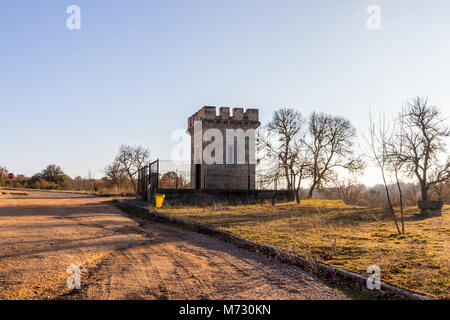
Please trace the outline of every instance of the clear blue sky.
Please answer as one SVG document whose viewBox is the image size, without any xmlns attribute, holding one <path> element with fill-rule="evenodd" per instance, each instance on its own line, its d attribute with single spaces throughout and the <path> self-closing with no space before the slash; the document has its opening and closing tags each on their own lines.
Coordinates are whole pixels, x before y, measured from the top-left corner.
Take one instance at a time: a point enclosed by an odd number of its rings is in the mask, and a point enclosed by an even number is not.
<svg viewBox="0 0 450 320">
<path fill-rule="evenodd" d="M 186 127 L 186 118 L 203 105 L 259 108 L 263 122 L 267 121 L 274 110 L 280 107 L 294 107 L 306 115 L 314 110 L 341 115 L 350 119 L 361 133 L 366 131 L 369 111 L 398 111 L 406 100 L 417 95 L 426 95 L 448 115 L 450 108 L 450 0 L 376 0 L 315 1 L 213 0 L 160 1 L 142 0 L 42 0 L 38 1 L 2 0 L 0 4 L 0 104 L 2 117 L 0 163 L 17 173 L 31 175 L 51 163 L 59 164 L 70 176 L 87 176 L 89 169 L 99 178 L 101 171 L 114 157 L 120 144 L 142 145 L 151 149 L 152 156 L 167 159 L 174 144 L 171 140 L 172 130 Z M 66 25 L 66 9 L 71 3 L 81 7 L 81 30 L 67 30 Z M 381 30 L 370 30 L 366 27 L 367 7 L 374 4 L 381 8 Z"/>
</svg>

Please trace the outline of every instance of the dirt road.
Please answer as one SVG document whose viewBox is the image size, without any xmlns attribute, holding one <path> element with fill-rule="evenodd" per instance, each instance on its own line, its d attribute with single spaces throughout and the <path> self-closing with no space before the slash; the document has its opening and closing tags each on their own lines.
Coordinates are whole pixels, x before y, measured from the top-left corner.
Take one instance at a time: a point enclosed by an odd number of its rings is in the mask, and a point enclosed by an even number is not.
<svg viewBox="0 0 450 320">
<path fill-rule="evenodd" d="M 237 248 L 232 245 L 210 237 L 158 223 L 154 223 L 131 217 L 99 198 L 77 194 L 48 192 L 32 192 L 28 196 L 0 195 L 0 299 L 52 299 L 56 298 L 79 299 L 348 299 L 346 295 L 331 288 L 296 267 L 285 265 L 261 255 Z M 66 287 L 67 269 L 72 264 L 82 265 L 81 282 L 82 288 L 80 292 L 71 295 Z"/>
</svg>

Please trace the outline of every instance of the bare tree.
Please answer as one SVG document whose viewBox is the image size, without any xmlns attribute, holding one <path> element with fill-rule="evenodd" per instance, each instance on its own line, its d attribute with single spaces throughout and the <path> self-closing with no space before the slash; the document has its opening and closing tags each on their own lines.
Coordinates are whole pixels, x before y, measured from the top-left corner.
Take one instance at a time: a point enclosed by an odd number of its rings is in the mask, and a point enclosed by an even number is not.
<svg viewBox="0 0 450 320">
<path fill-rule="evenodd" d="M 116 189 L 120 189 L 126 180 L 126 174 L 123 169 L 120 163 L 116 160 L 114 162 L 106 166 L 104 170 L 106 177 L 110 180 L 112 184 Z"/>
<path fill-rule="evenodd" d="M 438 108 L 429 104 L 428 99 L 417 97 L 408 103 L 406 111 L 402 112 L 400 116 L 402 125 L 402 129 L 399 135 L 399 140 L 403 143 L 403 148 L 396 155 L 401 163 L 405 166 L 405 169 L 409 176 L 417 179 L 421 189 L 421 194 L 422 200 L 428 200 L 430 189 L 439 184 L 450 180 L 450 159 L 445 141 L 450 135 L 450 130 L 442 117 Z M 443 159 L 447 155 L 447 159 Z"/>
<path fill-rule="evenodd" d="M 304 146 L 303 131 L 305 120 L 300 113 L 292 109 L 282 108 L 274 112 L 272 119 L 264 129 L 260 133 L 258 137 L 258 149 L 263 152 L 263 157 L 272 164 L 268 175 L 271 177 L 268 179 L 277 181 L 282 176 L 286 181 L 287 189 L 293 193 L 298 204 L 300 201 L 299 191 L 303 180 L 307 174 L 307 169 L 309 166 L 307 151 Z"/>
<path fill-rule="evenodd" d="M 311 167 L 310 168 L 312 182 L 307 196 L 311 198 L 315 189 L 331 179 L 335 172 L 334 171 L 337 167 L 345 168 L 353 172 L 363 169 L 364 165 L 362 159 L 353 157 L 353 141 L 356 136 L 356 131 L 349 121 L 342 117 L 313 112 L 309 118 L 308 131 L 308 136 L 304 143 L 312 157 Z"/>
<path fill-rule="evenodd" d="M 294 150 L 290 167 L 290 171 L 292 174 L 292 181 L 297 203 L 300 203 L 300 196 L 301 184 L 303 180 L 310 177 L 311 157 L 309 152 L 304 143 L 304 137 L 295 142 Z"/>
<path fill-rule="evenodd" d="M 394 173 L 395 178 L 398 192 L 399 192 L 399 198 L 401 217 L 402 233 L 404 234 L 405 232 L 404 217 L 404 209 L 403 192 L 401 187 L 401 183 L 399 177 L 399 173 L 402 168 L 401 162 L 396 161 L 398 160 L 392 160 L 394 161 L 391 165 L 391 169 Z"/>
<path fill-rule="evenodd" d="M 4 186 L 6 183 L 7 178 L 9 170 L 5 167 L 0 166 L 0 186 Z"/>
<path fill-rule="evenodd" d="M 379 167 L 383 181 L 387 199 L 388 205 L 395 224 L 397 230 L 400 235 L 402 233 L 399 227 L 392 202 L 390 193 L 387 181 L 387 174 L 388 166 L 390 162 L 390 155 L 388 150 L 389 142 L 392 137 L 392 133 L 390 131 L 385 119 L 384 114 L 380 121 L 378 128 L 376 126 L 373 120 L 372 115 L 370 115 L 370 121 L 369 130 L 370 140 L 368 141 L 368 145 L 370 150 L 372 161 Z"/>
<path fill-rule="evenodd" d="M 450 195 L 449 182 L 442 182 L 434 185 L 430 188 L 431 194 L 433 196 L 438 200 L 441 200 L 445 202 L 443 203 L 447 203 Z"/>
<path fill-rule="evenodd" d="M 331 192 L 337 194 L 338 198 L 346 204 L 360 204 L 362 198 L 363 198 L 367 188 L 363 185 L 359 183 L 355 177 L 351 175 L 348 175 L 344 177 L 336 175 L 332 179 L 332 186 L 330 189 Z"/>
<path fill-rule="evenodd" d="M 7 168 L 5 167 L 0 166 L 0 177 L 2 177 L 0 178 L 7 177 L 8 173 L 9 172 Z"/>
<path fill-rule="evenodd" d="M 54 165 L 56 164 L 53 164 L 49 165 L 39 173 L 37 174 L 41 180 L 42 179 L 43 179 L 47 181 L 52 182 L 62 187 L 65 186 L 70 179 L 63 171 L 60 166 Z"/>
<path fill-rule="evenodd" d="M 398 155 L 403 153 L 403 139 L 401 139 L 401 134 L 403 130 L 403 123 L 399 120 L 400 128 L 396 130 L 395 124 L 391 135 L 387 135 L 389 140 L 386 141 L 387 145 L 387 164 L 388 170 L 392 172 L 395 178 L 397 188 L 399 195 L 400 210 L 401 216 L 402 233 L 405 234 L 404 215 L 404 208 L 403 191 L 401 185 L 400 176 L 400 172 L 402 171 L 404 164 L 401 160 Z"/>
<path fill-rule="evenodd" d="M 137 192 L 136 180 L 136 176 L 140 168 L 144 167 L 150 158 L 150 150 L 146 149 L 141 146 L 135 146 L 121 145 L 118 154 L 115 161 L 120 165 L 121 170 L 127 175 L 131 182 L 134 191 Z"/>
</svg>

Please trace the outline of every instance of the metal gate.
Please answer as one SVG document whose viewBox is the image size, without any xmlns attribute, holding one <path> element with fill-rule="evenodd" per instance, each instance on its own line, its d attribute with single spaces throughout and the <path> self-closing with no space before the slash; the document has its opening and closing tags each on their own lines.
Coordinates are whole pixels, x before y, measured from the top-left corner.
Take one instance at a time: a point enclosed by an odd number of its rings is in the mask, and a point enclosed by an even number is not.
<svg viewBox="0 0 450 320">
<path fill-rule="evenodd" d="M 154 193 L 158 189 L 159 177 L 159 159 L 145 166 L 138 170 L 138 187 L 137 185 L 138 192 L 138 196 L 142 199 L 146 201 L 152 200 L 148 198 L 149 188 L 151 188 L 150 193 Z"/>
</svg>

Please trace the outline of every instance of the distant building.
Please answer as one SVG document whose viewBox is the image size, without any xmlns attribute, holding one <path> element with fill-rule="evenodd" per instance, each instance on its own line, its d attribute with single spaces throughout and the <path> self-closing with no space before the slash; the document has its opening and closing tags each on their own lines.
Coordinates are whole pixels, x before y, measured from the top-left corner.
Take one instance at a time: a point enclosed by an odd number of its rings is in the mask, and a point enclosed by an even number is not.
<svg viewBox="0 0 450 320">
<path fill-rule="evenodd" d="M 255 129 L 260 126 L 258 109 L 248 109 L 244 112 L 243 108 L 234 108 L 231 116 L 230 109 L 226 107 L 219 108 L 219 115 L 216 114 L 216 107 L 205 106 L 188 119 L 188 132 L 191 136 L 191 189 L 217 189 L 240 190 L 255 189 L 255 171 L 256 167 L 255 158 Z M 219 129 L 209 131 L 217 134 L 220 133 L 223 145 L 221 150 L 216 154 L 214 150 L 213 155 L 220 160 L 213 163 L 202 156 L 205 149 L 213 140 L 204 142 L 204 134 L 209 129 Z M 239 133 L 245 133 L 244 137 L 241 135 L 230 135 L 234 132 Z M 200 135 L 196 132 L 201 128 Z M 223 157 L 219 157 L 222 150 Z"/>
</svg>

